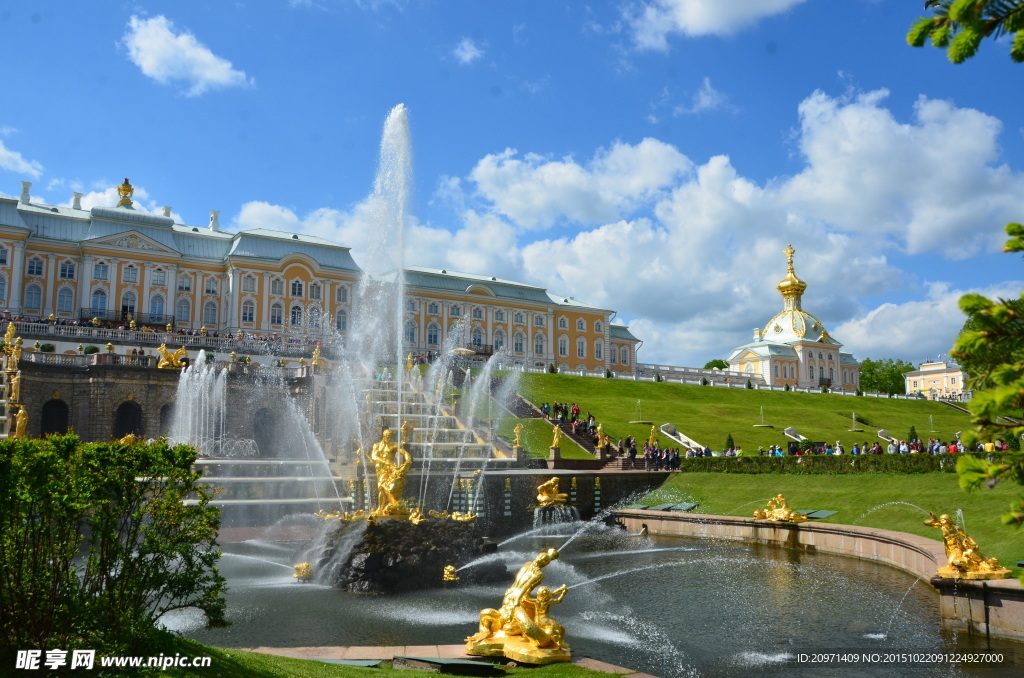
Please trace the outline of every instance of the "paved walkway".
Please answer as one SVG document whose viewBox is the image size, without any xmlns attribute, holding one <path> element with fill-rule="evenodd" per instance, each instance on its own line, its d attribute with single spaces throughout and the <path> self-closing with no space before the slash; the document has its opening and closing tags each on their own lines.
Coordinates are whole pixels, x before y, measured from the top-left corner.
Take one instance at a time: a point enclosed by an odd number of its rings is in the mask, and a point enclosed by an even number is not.
<svg viewBox="0 0 1024 678">
<path fill-rule="evenodd" d="M 300 647 L 264 647 L 236 648 L 241 650 L 308 660 L 323 660 L 327 659 L 348 660 L 390 660 L 397 656 L 475 659 L 464 653 L 464 645 L 429 645 L 427 646 L 322 646 Z M 573 660 L 573 663 L 595 671 L 623 675 L 627 678 L 656 678 L 653 676 L 585 657 Z"/>
</svg>

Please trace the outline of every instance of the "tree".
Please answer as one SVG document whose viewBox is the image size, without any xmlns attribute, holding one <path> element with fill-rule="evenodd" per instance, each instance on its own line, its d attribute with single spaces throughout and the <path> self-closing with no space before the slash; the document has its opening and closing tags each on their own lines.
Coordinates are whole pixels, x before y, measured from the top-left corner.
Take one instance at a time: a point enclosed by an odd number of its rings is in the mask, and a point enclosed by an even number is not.
<svg viewBox="0 0 1024 678">
<path fill-rule="evenodd" d="M 734 440 L 730 432 L 727 437 L 725 444 L 725 449 L 727 450 L 735 448 Z"/>
<path fill-rule="evenodd" d="M 860 387 L 865 391 L 873 391 L 893 394 L 906 392 L 904 374 L 916 368 L 910 363 L 905 361 L 891 359 L 873 360 L 866 358 L 861 362 L 860 373 Z"/>
<path fill-rule="evenodd" d="M 704 365 L 704 369 L 716 369 L 726 370 L 730 368 L 728 362 L 722 359 L 715 359 L 708 362 Z"/>
<path fill-rule="evenodd" d="M 1013 34 L 1010 55 L 1015 62 L 1024 62 L 1024 0 L 925 0 L 925 9 L 933 11 L 931 15 L 919 18 L 912 26 L 907 36 L 907 42 L 913 47 L 922 47 L 929 38 L 934 47 L 946 49 L 949 61 L 959 64 L 974 56 L 984 38 L 997 38 L 1005 34 Z"/>
<path fill-rule="evenodd" d="M 916 427 L 912 425 L 910 428 L 906 439 L 908 442 L 912 442 L 918 440 L 918 434 L 916 430 Z"/>
</svg>

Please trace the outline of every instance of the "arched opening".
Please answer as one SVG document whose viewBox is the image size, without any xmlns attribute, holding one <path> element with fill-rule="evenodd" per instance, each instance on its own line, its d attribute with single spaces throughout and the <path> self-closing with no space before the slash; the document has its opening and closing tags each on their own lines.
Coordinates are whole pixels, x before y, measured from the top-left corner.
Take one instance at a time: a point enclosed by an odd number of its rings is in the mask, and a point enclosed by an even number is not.
<svg viewBox="0 0 1024 678">
<path fill-rule="evenodd" d="M 45 436 L 49 434 L 63 434 L 67 432 L 69 424 L 69 408 L 67 404 L 61 400 L 57 399 L 52 399 L 43 405 L 40 416 L 40 435 Z"/>
<path fill-rule="evenodd" d="M 125 401 L 118 406 L 115 416 L 114 433 L 114 438 L 121 438 L 130 433 L 141 436 L 142 434 L 142 409 L 135 401 Z"/>
</svg>

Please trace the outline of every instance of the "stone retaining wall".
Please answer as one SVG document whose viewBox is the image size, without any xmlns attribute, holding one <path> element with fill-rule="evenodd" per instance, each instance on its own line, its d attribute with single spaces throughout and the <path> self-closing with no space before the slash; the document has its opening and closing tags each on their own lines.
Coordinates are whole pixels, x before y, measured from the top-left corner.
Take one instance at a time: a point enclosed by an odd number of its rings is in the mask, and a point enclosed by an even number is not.
<svg viewBox="0 0 1024 678">
<path fill-rule="evenodd" d="M 947 563 L 942 542 L 910 534 L 867 527 L 820 523 L 780 524 L 740 517 L 707 515 L 632 509 L 621 509 L 613 514 L 628 530 L 638 531 L 646 525 L 650 534 L 722 539 L 766 544 L 870 560 L 901 569 L 930 583 L 940 595 L 940 614 L 944 625 L 969 631 L 1024 640 L 1024 590 L 1017 579 L 974 581 L 942 579 L 936 576 L 937 566 Z"/>
</svg>

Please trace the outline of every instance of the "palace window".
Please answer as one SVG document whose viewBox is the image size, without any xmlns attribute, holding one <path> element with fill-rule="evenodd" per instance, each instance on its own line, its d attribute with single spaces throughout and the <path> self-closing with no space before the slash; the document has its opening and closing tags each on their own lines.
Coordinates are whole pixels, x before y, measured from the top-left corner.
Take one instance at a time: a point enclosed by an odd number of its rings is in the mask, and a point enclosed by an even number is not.
<svg viewBox="0 0 1024 678">
<path fill-rule="evenodd" d="M 416 312 L 417 306 L 415 300 L 407 300 L 405 306 L 405 310 L 411 312 Z"/>
<path fill-rule="evenodd" d="M 777 363 L 774 367 L 774 374 L 775 378 L 779 378 L 780 375 L 779 366 Z"/>
<path fill-rule="evenodd" d="M 561 317 L 558 321 L 558 329 L 565 330 L 563 329 L 568 329 L 568 322 L 567 318 L 563 317 Z"/>
<path fill-rule="evenodd" d="M 26 288 L 25 297 L 25 308 L 36 310 L 41 308 L 41 288 L 36 285 L 31 285 Z"/>
<path fill-rule="evenodd" d="M 291 307 L 290 314 L 290 323 L 293 328 L 302 328 L 303 315 L 302 308 L 296 304 L 295 306 Z"/>
<path fill-rule="evenodd" d="M 453 305 L 450 311 L 450 315 L 456 317 L 460 317 L 462 314 L 461 307 L 457 305 Z"/>
<path fill-rule="evenodd" d="M 191 291 L 192 287 L 192 278 L 190 274 L 179 274 L 177 282 L 177 287 L 178 291 L 183 291 L 187 292 Z"/>
<path fill-rule="evenodd" d="M 59 278 L 69 280 L 75 278 L 76 266 L 73 262 L 65 260 L 60 263 Z"/>
<path fill-rule="evenodd" d="M 318 331 L 322 329 L 322 313 L 320 309 L 316 307 L 310 310 L 309 321 L 310 329 L 313 330 Z"/>
<path fill-rule="evenodd" d="M 483 312 L 481 308 L 477 307 L 475 307 L 472 312 L 472 317 L 475 319 L 482 319 L 483 317 Z"/>
<path fill-rule="evenodd" d="M 107 307 L 107 295 L 105 291 L 101 289 L 94 291 L 91 298 L 91 310 L 95 312 L 104 312 Z"/>
<path fill-rule="evenodd" d="M 537 315 L 534 319 L 534 325 L 537 327 L 543 327 L 545 324 L 545 320 L 543 315 Z"/>
<path fill-rule="evenodd" d="M 150 316 L 153 317 L 158 318 L 164 314 L 164 297 L 161 295 L 155 295 L 151 298 L 150 305 Z"/>
<path fill-rule="evenodd" d="M 7 248 L 0 247 L 0 265 L 8 265 L 8 252 Z"/>
<path fill-rule="evenodd" d="M 178 323 L 189 324 L 191 316 L 191 307 L 190 302 L 186 299 L 179 299 L 176 305 L 176 322 Z"/>
<path fill-rule="evenodd" d="M 808 374 L 809 378 L 813 380 L 815 375 L 815 371 L 813 366 L 809 366 L 808 369 Z"/>
<path fill-rule="evenodd" d="M 131 292 L 127 292 L 122 296 L 121 307 L 122 315 L 130 313 L 134 314 L 136 310 L 136 298 L 135 294 Z"/>
<path fill-rule="evenodd" d="M 586 358 L 586 340 L 581 337 L 577 339 L 577 358 Z"/>
<path fill-rule="evenodd" d="M 576 323 L 576 327 L 577 331 L 585 331 L 585 321 L 581 318 L 579 319 L 578 319 Z"/>
<path fill-rule="evenodd" d="M 108 264 L 104 263 L 95 263 L 93 269 L 93 278 L 97 280 L 108 280 Z"/>
<path fill-rule="evenodd" d="M 560 336 L 558 340 L 558 348 L 559 356 L 564 357 L 568 357 L 568 338 L 564 336 Z"/>
<path fill-rule="evenodd" d="M 256 280 L 255 276 L 249 275 L 243 276 L 242 285 L 242 292 L 256 293 Z"/>
<path fill-rule="evenodd" d="M 483 335 L 482 331 L 478 327 L 472 331 L 472 345 L 479 347 L 483 345 Z"/>
<path fill-rule="evenodd" d="M 594 324 L 594 332 L 598 334 L 602 334 L 603 332 L 603 325 L 601 321 L 595 321 Z"/>
<path fill-rule="evenodd" d="M 505 322 L 505 312 L 501 310 L 497 310 L 499 311 L 495 311 L 495 321 L 498 322 Z"/>
<path fill-rule="evenodd" d="M 335 319 L 335 327 L 336 331 L 341 332 L 346 332 L 348 328 L 347 325 L 347 311 L 341 310 L 336 314 Z"/>
<path fill-rule="evenodd" d="M 628 347 L 623 347 L 620 352 L 620 363 L 623 365 L 629 365 L 629 351 Z"/>
<path fill-rule="evenodd" d="M 604 360 L 603 351 L 603 341 L 597 340 L 594 345 L 595 351 L 595 359 L 600 360 Z"/>
<path fill-rule="evenodd" d="M 270 322 L 274 325 L 279 325 L 283 324 L 283 308 L 281 304 L 275 302 L 270 309 Z"/>
<path fill-rule="evenodd" d="M 253 323 L 255 315 L 255 304 L 251 300 L 247 300 L 242 304 L 241 315 L 241 321 L 244 323 Z"/>
<path fill-rule="evenodd" d="M 37 257 L 33 257 L 28 261 L 27 270 L 27 275 L 32 276 L 43 276 L 43 260 Z"/>
<path fill-rule="evenodd" d="M 427 329 L 427 343 L 430 345 L 435 345 L 439 344 L 439 335 L 440 327 L 432 322 Z"/>
<path fill-rule="evenodd" d="M 218 279 L 214 277 L 206 277 L 204 285 L 204 293 L 210 295 L 214 295 L 218 293 Z"/>
<path fill-rule="evenodd" d="M 218 313 L 217 305 L 214 301 L 209 301 L 204 305 L 203 314 L 203 323 L 206 324 L 216 325 Z"/>
<path fill-rule="evenodd" d="M 514 335 L 513 344 L 513 349 L 515 353 L 519 354 L 524 353 L 525 341 L 525 336 L 522 332 L 518 332 Z"/>
<path fill-rule="evenodd" d="M 303 282 L 300 280 L 296 280 L 291 283 L 291 296 L 294 297 L 301 298 L 303 295 Z"/>
<path fill-rule="evenodd" d="M 415 344 L 417 340 L 417 326 L 412 322 L 406 322 L 404 328 L 404 339 L 407 344 Z"/>
<path fill-rule="evenodd" d="M 57 312 L 62 313 L 71 313 L 73 304 L 73 295 L 71 290 L 67 288 L 63 288 L 58 292 L 57 301 Z"/>
<path fill-rule="evenodd" d="M 493 339 L 494 350 L 498 351 L 502 350 L 505 346 L 505 337 L 504 333 L 499 330 L 495 332 Z"/>
<path fill-rule="evenodd" d="M 544 355 L 546 351 L 546 340 L 543 334 L 536 334 L 534 341 L 534 351 L 536 355 Z"/>
<path fill-rule="evenodd" d="M 311 283 L 309 287 L 309 298 L 312 300 L 321 300 L 321 285 L 318 283 Z"/>
<path fill-rule="evenodd" d="M 618 349 L 615 345 L 611 345 L 609 352 L 610 364 L 617 365 Z"/>
<path fill-rule="evenodd" d="M 348 289 L 345 285 L 340 285 L 336 290 L 336 303 L 348 303 Z"/>
<path fill-rule="evenodd" d="M 428 306 L 428 313 L 435 315 L 439 313 L 439 307 L 437 303 L 430 303 Z"/>
<path fill-rule="evenodd" d="M 953 385 L 957 384 L 956 383 L 956 377 L 951 377 L 950 379 L 950 383 Z M 2 294 L 0 294 L 0 298 L 2 298 Z"/>
<path fill-rule="evenodd" d="M 165 286 L 166 274 L 164 270 L 160 269 L 156 269 L 152 275 L 152 284 L 155 286 Z"/>
<path fill-rule="evenodd" d="M 6 297 L 6 279 L 1 277 L 0 278 L 0 300 L 4 300 Z"/>
<path fill-rule="evenodd" d="M 284 280 L 279 278 L 274 278 L 271 283 L 271 295 L 282 296 L 284 295 Z"/>
<path fill-rule="evenodd" d="M 129 264 L 124 267 L 123 272 L 122 282 L 127 283 L 138 283 L 138 268 L 131 264 Z"/>
<path fill-rule="evenodd" d="M 514 316 L 514 323 L 519 324 L 523 324 L 524 320 L 523 314 L 517 312 Z"/>
</svg>

